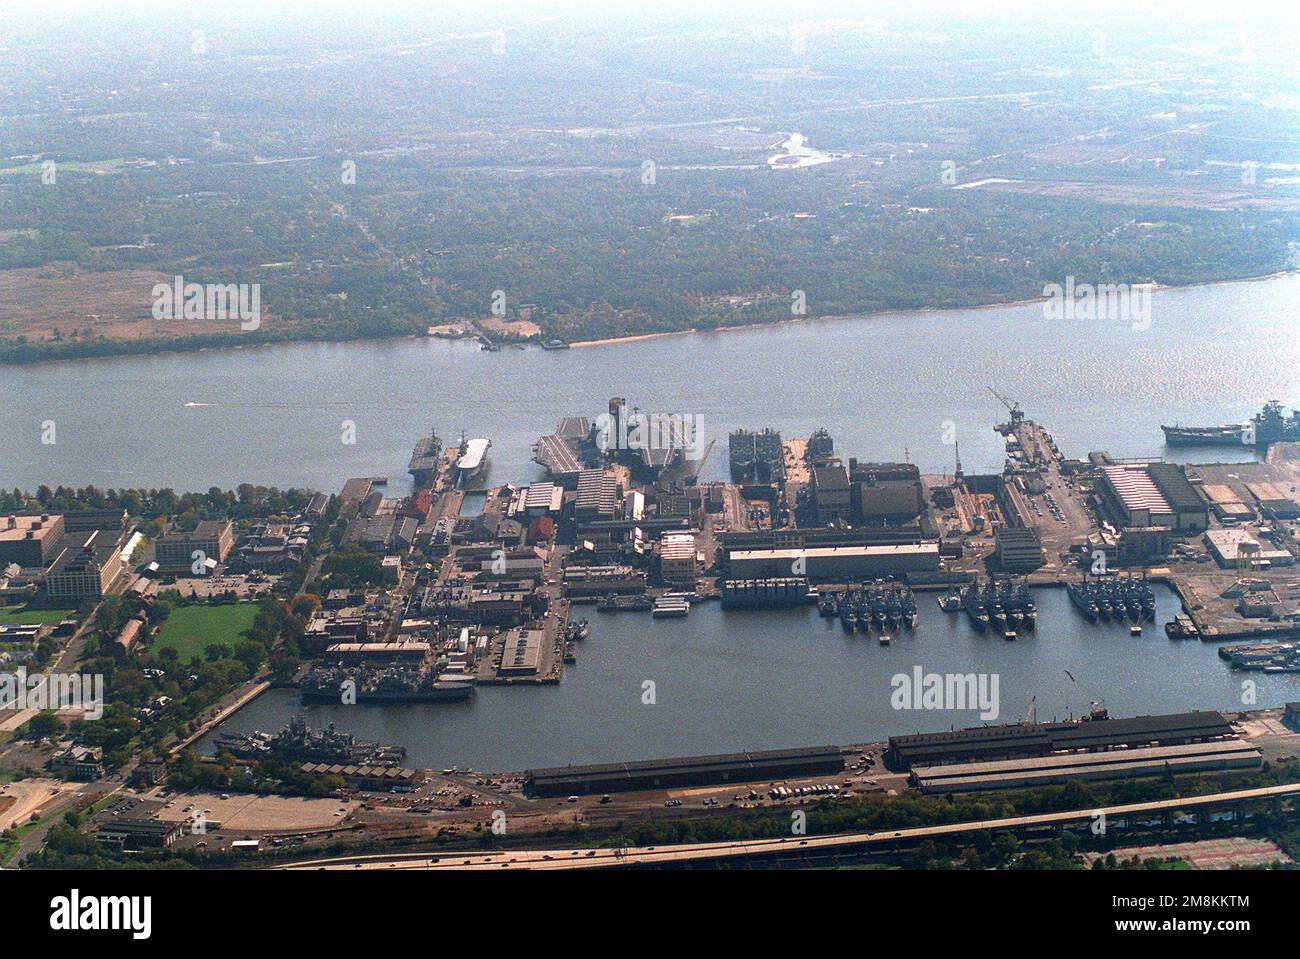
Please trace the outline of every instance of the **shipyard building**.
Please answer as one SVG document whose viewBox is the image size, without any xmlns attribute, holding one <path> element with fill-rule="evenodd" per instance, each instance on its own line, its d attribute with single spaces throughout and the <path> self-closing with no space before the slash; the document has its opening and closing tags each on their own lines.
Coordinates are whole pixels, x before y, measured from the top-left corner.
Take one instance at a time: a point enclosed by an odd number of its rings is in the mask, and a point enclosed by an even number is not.
<svg viewBox="0 0 1300 959">
<path fill-rule="evenodd" d="M 641 762 L 575 766 L 530 770 L 526 775 L 525 788 L 532 795 L 543 797 L 752 782 L 775 779 L 838 774 L 844 769 L 843 756 L 837 746 L 818 747 L 656 760 Z"/>
<path fill-rule="evenodd" d="M 856 545 L 732 550 L 729 555 L 730 576 L 740 579 L 756 579 L 791 576 L 798 568 L 811 580 L 843 582 L 939 569 L 939 544 L 935 542 L 883 545 Z"/>
<path fill-rule="evenodd" d="M 998 565 L 1005 571 L 1026 573 L 1039 569 L 1044 563 L 1044 556 L 1039 529 L 1027 527 L 1000 527 L 995 532 L 995 554 Z"/>
<path fill-rule="evenodd" d="M 1119 719 L 1098 719 L 1086 721 L 972 727 L 961 730 L 890 737 L 884 757 L 889 768 L 900 771 L 941 765 L 997 762 L 1054 756 L 1066 753 L 1093 753 L 1235 740 L 1236 736 L 1226 719 L 1219 712 L 1208 711 Z"/>
<path fill-rule="evenodd" d="M 817 523 L 828 525 L 840 519 L 850 519 L 852 508 L 852 499 L 848 477 L 843 467 L 838 465 L 813 466 L 811 473 L 811 494 L 816 510 Z"/>
<path fill-rule="evenodd" d="M 1181 533 L 1204 531 L 1208 525 L 1208 506 L 1187 478 L 1182 468 L 1170 463 L 1116 464 L 1103 467 L 1098 489 L 1104 511 L 1121 527 L 1167 527 Z"/>
</svg>

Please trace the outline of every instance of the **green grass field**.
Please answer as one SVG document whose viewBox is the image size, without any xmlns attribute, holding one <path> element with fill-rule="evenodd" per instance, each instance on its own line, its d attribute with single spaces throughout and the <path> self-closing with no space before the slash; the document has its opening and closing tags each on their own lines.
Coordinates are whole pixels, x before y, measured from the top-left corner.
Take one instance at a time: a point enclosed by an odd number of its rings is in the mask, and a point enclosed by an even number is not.
<svg viewBox="0 0 1300 959">
<path fill-rule="evenodd" d="M 194 656 L 201 656 L 210 644 L 225 644 L 233 650 L 242 639 L 241 634 L 252 625 L 258 606 L 252 602 L 234 604 L 178 606 L 173 609 L 152 649 L 156 653 L 167 646 L 176 649 L 181 661 L 186 663 Z"/>
<path fill-rule="evenodd" d="M 53 625 L 67 618 L 76 618 L 76 611 L 68 609 L 33 609 L 25 611 L 25 607 L 7 607 L 0 607 L 0 624 L 31 624 L 35 623 Z"/>
</svg>

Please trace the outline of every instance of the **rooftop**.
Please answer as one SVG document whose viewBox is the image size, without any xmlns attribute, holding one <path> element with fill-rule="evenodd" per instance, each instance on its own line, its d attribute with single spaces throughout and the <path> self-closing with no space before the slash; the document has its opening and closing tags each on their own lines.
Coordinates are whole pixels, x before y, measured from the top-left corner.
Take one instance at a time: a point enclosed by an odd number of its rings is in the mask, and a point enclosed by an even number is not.
<svg viewBox="0 0 1300 959">
<path fill-rule="evenodd" d="M 1127 509 L 1155 513 L 1172 513 L 1172 509 L 1154 482 L 1149 471 L 1151 467 L 1146 464 L 1126 464 L 1106 467 L 1103 472 Z"/>
</svg>

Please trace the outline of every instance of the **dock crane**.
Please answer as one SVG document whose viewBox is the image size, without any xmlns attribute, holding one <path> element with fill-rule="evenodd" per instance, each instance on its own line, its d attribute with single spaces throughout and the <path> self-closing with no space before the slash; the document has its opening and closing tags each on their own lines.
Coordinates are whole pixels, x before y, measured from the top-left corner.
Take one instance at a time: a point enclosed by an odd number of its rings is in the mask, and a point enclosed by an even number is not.
<svg viewBox="0 0 1300 959">
<path fill-rule="evenodd" d="M 716 442 L 716 437 L 709 443 L 700 459 L 695 465 L 695 476 L 688 478 L 687 485 L 694 485 L 698 484 L 699 477 L 703 472 L 703 468 L 709 457 Z"/>
<path fill-rule="evenodd" d="M 1019 402 L 1008 399 L 989 386 L 988 390 L 1010 411 L 1011 416 L 1009 424 L 1001 424 L 994 428 L 1004 435 L 1014 431 L 1024 420 L 1023 410 Z"/>
</svg>

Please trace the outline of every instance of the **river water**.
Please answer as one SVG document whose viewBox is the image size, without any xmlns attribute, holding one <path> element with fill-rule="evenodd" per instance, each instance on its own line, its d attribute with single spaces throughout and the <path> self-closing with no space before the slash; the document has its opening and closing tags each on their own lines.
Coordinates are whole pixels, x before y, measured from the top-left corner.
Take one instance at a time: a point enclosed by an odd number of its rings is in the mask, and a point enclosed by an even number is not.
<svg viewBox="0 0 1300 959">
<path fill-rule="evenodd" d="M 909 458 L 927 472 L 951 472 L 954 456 L 943 435 L 955 431 L 966 471 L 997 471 L 1002 442 L 990 427 L 1006 414 L 987 388 L 991 384 L 1051 429 L 1066 456 L 1104 448 L 1116 456 L 1177 455 L 1163 447 L 1159 424 L 1241 422 L 1267 398 L 1300 399 L 1300 275 L 1156 292 L 1146 330 L 1121 321 L 1047 321 L 1039 304 L 800 322 L 730 333 L 696 334 L 548 352 L 532 349 L 483 353 L 470 343 L 433 340 L 298 345 L 0 368 L 0 485 L 32 489 L 38 484 L 201 488 L 251 482 L 337 490 L 349 475 L 389 475 L 401 492 L 410 447 L 431 426 L 448 439 L 465 432 L 492 438 L 490 484 L 539 477 L 530 445 L 566 414 L 598 415 L 614 394 L 647 411 L 696 416 L 704 438 L 720 441 L 701 474 L 723 478 L 729 429 L 772 425 L 791 437 L 828 427 L 841 453 L 867 459 Z M 1001 722 L 1019 720 L 1032 696 L 1040 719 L 1078 714 L 1099 698 L 1117 715 L 1197 708 L 1241 708 L 1243 678 L 1256 679 L 1260 707 L 1300 698 L 1300 677 L 1232 674 L 1210 644 L 1170 642 L 1156 625 L 1139 638 L 1080 620 L 1061 591 L 1041 590 L 1039 631 L 1012 644 L 977 634 L 924 597 L 919 631 L 886 649 L 820 620 L 813 609 L 745 614 L 702 604 L 686 620 L 654 620 L 643 614 L 591 615 L 594 632 L 558 687 L 480 689 L 471 703 L 397 707 L 310 707 L 313 723 L 331 719 L 360 736 L 406 745 L 416 766 L 470 765 L 485 770 L 866 740 L 979 722 L 976 712 L 894 710 L 889 680 L 914 669 L 998 675 Z M 230 719 L 227 729 L 278 728 L 298 706 L 293 691 L 272 691 Z M 1188 451 L 1196 461 L 1248 458 L 1247 450 Z M 1176 599 L 1162 593 L 1158 624 L 1176 612 Z M 56 443 L 41 443 L 45 421 L 54 421 Z M 346 420 L 355 424 L 356 444 L 342 443 Z M 642 704 L 645 682 L 654 682 L 655 704 Z"/>
<path fill-rule="evenodd" d="M 422 769 L 459 765 L 496 773 L 545 766 L 788 747 L 874 741 L 890 735 L 979 725 L 979 711 L 894 709 L 892 679 L 899 673 L 974 673 L 997 678 L 997 723 L 1020 721 L 1033 697 L 1039 721 L 1080 715 L 1098 698 L 1117 716 L 1243 707 L 1243 679 L 1256 681 L 1258 706 L 1275 706 L 1300 697 L 1300 676 L 1232 672 L 1210 643 L 1168 640 L 1159 626 L 1179 610 L 1177 596 L 1159 587 L 1157 620 L 1134 638 L 1122 624 L 1088 624 L 1077 614 L 1063 589 L 1037 589 L 1039 628 L 1013 642 L 972 630 L 965 616 L 940 612 L 933 594 L 919 594 L 920 622 L 914 633 L 903 632 L 884 648 L 874 636 L 846 635 L 837 620 L 823 620 L 813 607 L 771 611 L 723 611 L 717 603 L 696 604 L 686 619 L 655 619 L 644 613 L 604 614 L 579 606 L 593 627 L 559 685 L 539 687 L 481 686 L 467 703 L 395 706 L 301 705 L 294 690 L 271 690 L 227 721 L 224 731 L 276 730 L 298 711 L 315 727 L 331 721 L 362 738 L 406 745 L 409 765 Z M 653 703 L 646 703 L 646 682 L 653 683 Z M 210 736 L 199 748 L 214 750 Z"/>
<path fill-rule="evenodd" d="M 1001 469 L 1001 440 L 990 428 L 1007 414 L 986 387 L 1021 401 L 1029 415 L 1050 427 L 1067 456 L 1104 448 L 1116 456 L 1177 455 L 1164 447 L 1159 424 L 1241 422 L 1269 398 L 1300 400 L 1300 274 L 1262 280 L 1155 292 L 1146 330 L 1118 320 L 1045 320 L 1041 305 L 887 314 L 855 319 L 817 319 L 728 333 L 693 334 L 548 352 L 535 349 L 483 353 L 471 342 L 430 339 L 313 344 L 0 367 L 0 485 L 30 489 L 39 484 L 163 487 L 198 490 L 247 482 L 338 490 L 349 475 L 389 475 L 402 490 L 410 448 L 429 427 L 452 440 L 462 431 L 491 438 L 489 482 L 522 481 L 541 475 L 531 460 L 531 444 L 566 414 L 598 415 L 616 394 L 645 411 L 696 416 L 703 438 L 719 440 L 701 475 L 722 479 L 726 468 L 726 434 L 739 426 L 772 426 L 793 437 L 828 427 L 840 452 L 866 459 L 910 459 L 927 472 L 952 472 L 955 451 L 943 438 L 955 434 L 967 473 Z M 1190 455 L 1226 459 L 1250 455 L 1232 450 Z M 46 421 L 54 423 L 54 444 L 42 443 Z M 345 444 L 345 422 L 355 424 L 355 444 Z"/>
</svg>

